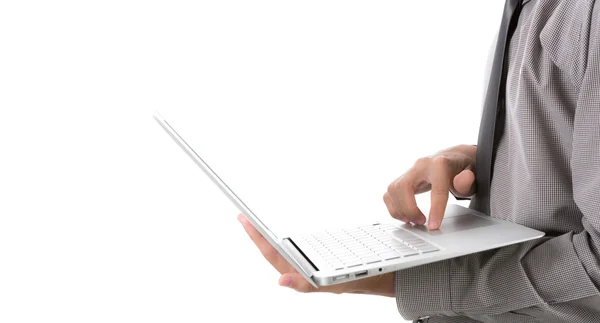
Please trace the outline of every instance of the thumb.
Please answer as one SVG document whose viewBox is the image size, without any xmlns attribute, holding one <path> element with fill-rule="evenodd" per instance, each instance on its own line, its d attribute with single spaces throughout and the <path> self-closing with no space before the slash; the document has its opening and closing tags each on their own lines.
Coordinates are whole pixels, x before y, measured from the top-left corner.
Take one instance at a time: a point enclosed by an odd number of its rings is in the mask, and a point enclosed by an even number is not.
<svg viewBox="0 0 600 323">
<path fill-rule="evenodd" d="M 453 178 L 453 182 L 454 194 L 460 197 L 467 197 L 472 196 L 475 192 L 475 174 L 469 169 L 465 169 Z"/>
<path fill-rule="evenodd" d="M 279 281 L 279 285 L 284 287 L 288 287 L 300 292 L 305 293 L 318 291 L 299 273 L 285 273 L 280 277 Z"/>
</svg>

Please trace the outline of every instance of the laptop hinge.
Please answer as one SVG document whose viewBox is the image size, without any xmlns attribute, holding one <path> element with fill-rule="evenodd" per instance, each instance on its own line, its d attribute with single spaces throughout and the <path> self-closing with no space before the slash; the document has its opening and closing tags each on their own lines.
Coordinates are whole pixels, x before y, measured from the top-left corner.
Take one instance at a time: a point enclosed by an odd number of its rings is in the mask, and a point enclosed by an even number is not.
<svg viewBox="0 0 600 323">
<path fill-rule="evenodd" d="M 304 271 L 304 276 L 308 279 L 311 284 L 316 287 L 316 285 L 312 279 L 313 273 L 319 270 L 305 255 L 290 238 L 285 238 L 282 240 L 282 244 L 296 262 L 299 267 Z"/>
</svg>

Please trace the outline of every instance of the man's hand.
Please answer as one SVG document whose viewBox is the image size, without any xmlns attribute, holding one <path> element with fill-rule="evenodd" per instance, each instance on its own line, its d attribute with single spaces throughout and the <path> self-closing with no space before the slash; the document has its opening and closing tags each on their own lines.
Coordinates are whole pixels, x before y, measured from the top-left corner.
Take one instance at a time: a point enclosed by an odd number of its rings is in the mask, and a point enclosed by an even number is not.
<svg viewBox="0 0 600 323">
<path fill-rule="evenodd" d="M 390 273 L 362 279 L 346 283 L 323 287 L 316 289 L 283 258 L 278 252 L 254 227 L 241 213 L 238 218 L 247 233 L 263 255 L 276 270 L 282 275 L 279 280 L 279 285 L 291 288 L 299 292 L 327 292 L 340 294 L 343 293 L 361 293 L 394 297 L 394 274 Z"/>
<path fill-rule="evenodd" d="M 416 204 L 415 195 L 431 190 L 431 204 L 428 225 L 430 229 L 438 229 L 443 218 L 450 191 L 457 197 L 469 197 L 475 193 L 475 163 L 477 146 L 460 145 L 441 151 L 431 156 L 419 159 L 410 170 L 389 185 L 388 189 L 383 198 L 389 212 L 393 217 L 406 223 L 410 222 L 421 225 L 425 223 L 426 218 Z"/>
</svg>

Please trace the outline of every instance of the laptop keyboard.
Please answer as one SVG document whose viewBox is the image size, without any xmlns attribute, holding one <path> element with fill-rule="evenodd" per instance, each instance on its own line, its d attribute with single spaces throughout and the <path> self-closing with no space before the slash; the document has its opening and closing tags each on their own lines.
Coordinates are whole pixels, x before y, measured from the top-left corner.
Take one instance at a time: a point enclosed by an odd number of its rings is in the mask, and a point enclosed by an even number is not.
<svg viewBox="0 0 600 323">
<path fill-rule="evenodd" d="M 327 231 L 302 237 L 306 243 L 328 263 L 330 267 L 336 270 L 390 260 L 438 251 L 438 248 L 415 235 L 409 232 L 388 224 L 377 224 L 350 229 Z"/>
</svg>

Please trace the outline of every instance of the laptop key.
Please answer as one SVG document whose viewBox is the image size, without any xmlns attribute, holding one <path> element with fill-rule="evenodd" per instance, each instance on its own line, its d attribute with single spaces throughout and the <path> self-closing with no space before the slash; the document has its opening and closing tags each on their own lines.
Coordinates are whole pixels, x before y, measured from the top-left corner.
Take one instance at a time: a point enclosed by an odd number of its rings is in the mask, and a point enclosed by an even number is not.
<svg viewBox="0 0 600 323">
<path fill-rule="evenodd" d="M 378 245 L 374 242 L 370 241 L 363 241 L 363 247 L 369 249 L 372 247 Z"/>
<path fill-rule="evenodd" d="M 380 231 L 375 231 L 368 233 L 372 236 L 379 237 L 389 236 L 390 235 L 384 232 L 379 230 Z"/>
<path fill-rule="evenodd" d="M 419 254 L 417 253 L 419 252 L 411 248 L 406 247 L 408 248 L 402 248 L 394 249 L 398 252 L 403 256 L 405 257 L 415 255 Z"/>
<path fill-rule="evenodd" d="M 381 243 L 385 244 L 389 243 L 393 241 L 397 241 L 394 238 L 390 237 L 386 238 L 382 238 L 378 239 Z"/>
<path fill-rule="evenodd" d="M 332 253 L 328 250 L 324 248 L 317 248 L 319 249 L 315 249 L 315 250 L 318 254 L 322 256 L 331 255 Z"/>
<path fill-rule="evenodd" d="M 362 258 L 360 259 L 365 258 L 376 256 L 377 256 L 377 254 L 369 251 L 369 252 L 356 253 L 357 257 Z"/>
<path fill-rule="evenodd" d="M 380 262 L 381 260 L 382 259 L 377 256 L 371 256 L 373 257 L 369 257 L 361 258 L 361 259 L 363 262 L 368 264 L 373 263 Z"/>
<path fill-rule="evenodd" d="M 336 240 L 332 240 L 334 239 L 330 240 L 323 240 L 321 241 L 321 245 L 326 246 L 324 247 L 331 246 L 337 244 L 338 244 L 340 243 Z"/>
<path fill-rule="evenodd" d="M 405 242 L 412 246 L 422 245 L 429 244 L 423 240 L 405 240 Z"/>
<path fill-rule="evenodd" d="M 341 257 L 347 258 L 350 257 L 356 257 L 355 252 L 348 250 L 346 252 L 338 254 L 336 254 L 336 256 Z"/>
<path fill-rule="evenodd" d="M 363 263 L 360 259 L 356 258 L 358 259 L 350 260 L 342 263 L 348 267 L 353 267 L 358 266 L 363 264 Z"/>
<path fill-rule="evenodd" d="M 343 264 L 348 265 L 348 263 L 358 260 L 360 259 L 355 255 L 351 255 L 351 256 L 342 257 L 338 257 L 338 260 L 343 263 Z"/>
<path fill-rule="evenodd" d="M 401 254 L 398 253 L 394 251 L 389 251 L 387 252 L 378 254 L 379 256 L 385 260 L 389 260 L 396 259 L 401 257 Z"/>
<path fill-rule="evenodd" d="M 366 228 L 362 228 L 362 231 L 365 232 L 369 233 L 381 231 L 376 227 L 368 227 Z"/>
<path fill-rule="evenodd" d="M 338 258 L 333 255 L 329 254 L 321 254 L 319 255 L 321 259 L 323 259 L 327 261 L 331 260 L 335 260 Z"/>
<path fill-rule="evenodd" d="M 339 238 L 338 241 L 339 242 L 343 244 L 353 241 L 355 241 L 355 239 L 349 236 L 347 236 L 345 237 Z"/>
<path fill-rule="evenodd" d="M 353 245 L 363 245 L 358 241 L 360 240 L 354 239 L 350 241 L 344 243 L 344 245 L 348 246 Z"/>
<path fill-rule="evenodd" d="M 335 270 L 340 270 L 346 267 L 345 266 L 343 263 L 339 262 L 332 262 L 334 263 L 329 263 L 329 266 Z"/>
<path fill-rule="evenodd" d="M 369 249 L 372 251 L 377 252 L 377 251 L 389 249 L 390 248 L 386 246 L 381 244 L 382 245 L 380 245 L 375 246 Z"/>
<path fill-rule="evenodd" d="M 411 246 L 417 249 L 428 248 L 433 247 L 432 245 L 426 242 L 421 242 L 417 243 L 412 243 Z"/>
<path fill-rule="evenodd" d="M 432 245 L 427 245 L 429 246 L 426 246 L 419 248 L 423 253 L 434 252 L 432 251 L 437 251 L 440 249 Z"/>
<path fill-rule="evenodd" d="M 392 240 L 394 241 L 391 241 L 387 244 L 393 247 L 395 246 L 399 247 L 406 246 L 406 244 L 402 242 L 397 240 Z"/>
<path fill-rule="evenodd" d="M 373 252 L 376 254 L 380 254 L 395 251 L 391 248 L 387 247 L 385 248 L 376 250 L 376 251 Z"/>
<path fill-rule="evenodd" d="M 399 229 L 388 232 L 397 238 L 404 241 L 412 239 L 418 239 L 422 240 L 413 234 L 406 231 L 404 230 Z"/>
<path fill-rule="evenodd" d="M 337 260 L 334 260 L 326 261 L 327 265 L 331 267 L 335 267 L 335 265 L 341 263 L 340 261 L 336 259 Z"/>
<path fill-rule="evenodd" d="M 348 252 L 348 249 L 342 246 L 338 246 L 333 248 L 328 249 L 329 252 L 338 255 L 336 254 L 340 254 Z"/>
</svg>

